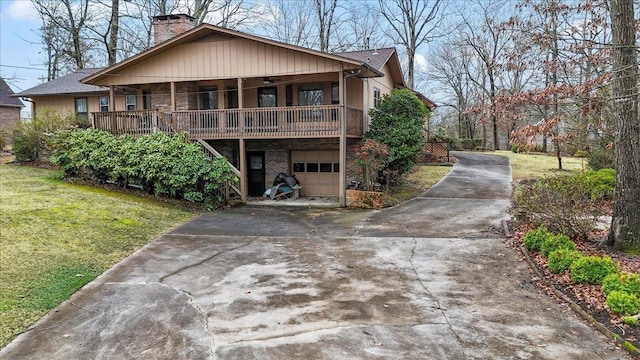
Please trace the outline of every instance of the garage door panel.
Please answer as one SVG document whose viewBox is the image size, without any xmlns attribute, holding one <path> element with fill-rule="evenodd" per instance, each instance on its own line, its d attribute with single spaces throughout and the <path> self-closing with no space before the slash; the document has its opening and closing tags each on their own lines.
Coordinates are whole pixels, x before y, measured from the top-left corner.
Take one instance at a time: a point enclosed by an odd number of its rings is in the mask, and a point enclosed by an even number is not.
<svg viewBox="0 0 640 360">
<path fill-rule="evenodd" d="M 338 196 L 339 192 L 339 172 L 333 172 L 340 168 L 333 165 L 339 162 L 339 151 L 292 151 L 291 157 L 294 170 L 293 174 L 299 179 L 302 186 L 301 196 Z"/>
</svg>

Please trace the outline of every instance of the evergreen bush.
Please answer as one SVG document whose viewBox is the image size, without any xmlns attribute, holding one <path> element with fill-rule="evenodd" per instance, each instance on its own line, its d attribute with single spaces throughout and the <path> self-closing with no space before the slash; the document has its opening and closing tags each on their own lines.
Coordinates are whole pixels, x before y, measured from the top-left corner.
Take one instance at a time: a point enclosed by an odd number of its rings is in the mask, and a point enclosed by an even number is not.
<svg viewBox="0 0 640 360">
<path fill-rule="evenodd" d="M 570 267 L 570 274 L 573 282 L 578 283 L 600 284 L 607 275 L 618 272 L 618 265 L 608 256 L 603 257 L 593 256 L 584 256 L 574 261 Z"/>
<path fill-rule="evenodd" d="M 560 248 L 550 252 L 548 258 L 548 268 L 551 273 L 561 273 L 569 269 L 572 264 L 582 256 L 580 252 L 572 249 L 564 248 Z"/>
</svg>

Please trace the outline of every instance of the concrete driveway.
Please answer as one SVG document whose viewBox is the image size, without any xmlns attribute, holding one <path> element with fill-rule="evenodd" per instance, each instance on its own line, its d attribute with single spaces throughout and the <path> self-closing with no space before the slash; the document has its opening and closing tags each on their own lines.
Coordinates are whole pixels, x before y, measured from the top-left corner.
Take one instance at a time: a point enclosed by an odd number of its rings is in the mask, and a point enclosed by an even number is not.
<svg viewBox="0 0 640 360">
<path fill-rule="evenodd" d="M 529 270 L 495 230 L 508 215 L 511 176 L 508 159 L 491 155 L 456 153 L 459 162 L 444 180 L 420 197 L 398 207 L 381 211 L 325 210 L 248 207 L 208 213 L 155 240 L 92 282 L 0 352 L 1 359 L 445 359 L 615 359 L 626 358 L 608 340 L 576 318 L 572 311 L 544 295 L 532 284 Z"/>
</svg>

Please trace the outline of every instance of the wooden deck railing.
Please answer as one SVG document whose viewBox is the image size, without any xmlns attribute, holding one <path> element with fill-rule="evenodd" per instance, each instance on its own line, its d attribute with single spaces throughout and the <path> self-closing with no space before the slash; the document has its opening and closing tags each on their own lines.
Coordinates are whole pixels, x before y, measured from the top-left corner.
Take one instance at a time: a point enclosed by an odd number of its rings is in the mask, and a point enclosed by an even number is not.
<svg viewBox="0 0 640 360">
<path fill-rule="evenodd" d="M 255 138 L 314 137 L 332 137 L 341 135 L 344 106 L 338 105 L 327 105 L 325 106 L 312 106 L 208 110 L 190 110 L 170 112 L 162 112 L 150 110 L 105 112 L 93 113 L 94 127 L 109 131 L 116 135 L 129 134 L 136 136 L 152 133 L 156 131 L 170 132 L 175 131 L 186 131 L 193 139 Z M 360 136 L 363 130 L 363 111 L 347 107 L 346 121 L 347 135 Z"/>
</svg>

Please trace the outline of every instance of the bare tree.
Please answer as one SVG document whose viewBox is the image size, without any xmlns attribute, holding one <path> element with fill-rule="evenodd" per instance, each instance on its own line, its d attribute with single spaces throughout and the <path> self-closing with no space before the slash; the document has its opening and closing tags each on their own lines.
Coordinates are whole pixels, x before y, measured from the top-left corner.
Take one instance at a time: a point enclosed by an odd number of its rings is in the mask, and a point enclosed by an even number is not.
<svg viewBox="0 0 640 360">
<path fill-rule="evenodd" d="M 414 70 L 415 56 L 417 51 L 420 46 L 438 36 L 438 32 L 443 19 L 443 9 L 441 0 L 379 0 L 380 11 L 382 15 L 387 21 L 390 28 L 393 41 L 404 47 L 407 57 L 408 62 L 407 71 L 407 86 L 412 89 L 414 88 Z"/>
<path fill-rule="evenodd" d="M 457 134 L 461 138 L 474 140 L 476 133 L 475 120 L 470 113 L 471 103 L 475 89 L 468 75 L 472 71 L 466 68 L 473 62 L 473 55 L 467 47 L 458 45 L 459 41 L 450 38 L 439 44 L 439 45 L 432 54 L 432 69 L 427 76 L 432 82 L 440 84 L 443 91 L 446 96 L 444 105 L 454 109 L 457 120 Z"/>
<path fill-rule="evenodd" d="M 319 46 L 320 51 L 328 52 L 330 48 L 330 40 L 336 28 L 336 25 L 334 17 L 337 6 L 337 0 L 314 0 L 313 5 L 316 15 Z"/>
<path fill-rule="evenodd" d="M 381 15 L 378 8 L 367 2 L 354 2 L 346 2 L 346 6 L 342 9 L 346 17 L 344 21 L 340 23 L 341 27 L 336 35 L 336 46 L 340 51 L 359 50 L 373 49 L 388 46 L 389 42 L 389 38 L 384 33 L 382 23 L 384 20 Z"/>
<path fill-rule="evenodd" d="M 614 101 L 616 133 L 615 138 L 616 178 L 614 210 L 609 238 L 610 242 L 618 249 L 640 251 L 640 121 L 638 115 L 638 66 L 636 48 L 636 31 L 633 0 L 612 0 L 610 10 L 612 34 L 613 85 L 612 92 Z"/>
<path fill-rule="evenodd" d="M 311 23 L 313 18 L 313 10 L 306 2 L 302 1 L 278 0 L 272 0 L 265 16 L 267 20 L 262 22 L 261 29 L 268 37 L 283 42 L 299 46 L 312 47 L 310 41 L 313 37 L 312 33 L 313 27 Z"/>
</svg>

